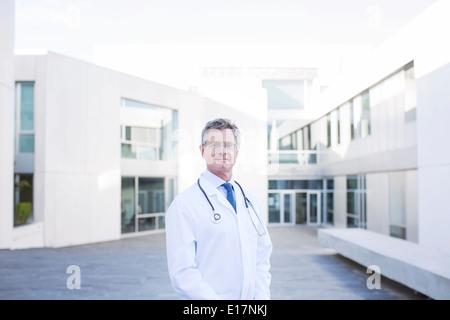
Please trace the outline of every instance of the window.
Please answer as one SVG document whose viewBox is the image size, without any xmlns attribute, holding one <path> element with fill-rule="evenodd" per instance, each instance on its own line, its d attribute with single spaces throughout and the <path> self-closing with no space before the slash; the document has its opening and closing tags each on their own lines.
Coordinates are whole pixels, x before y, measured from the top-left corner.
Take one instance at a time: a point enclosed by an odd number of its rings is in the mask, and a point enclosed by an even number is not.
<svg viewBox="0 0 450 320">
<path fill-rule="evenodd" d="M 363 93 L 355 97 L 349 101 L 350 105 L 350 119 L 351 141 L 361 137 L 362 138 L 371 135 L 370 110 L 370 102 L 369 89 Z"/>
<path fill-rule="evenodd" d="M 390 233 L 391 236 L 399 238 L 406 239 L 406 177 L 405 172 L 391 172 L 389 175 L 389 211 Z"/>
<path fill-rule="evenodd" d="M 338 108 L 336 113 L 337 129 L 337 144 L 340 144 L 341 142 L 341 123 L 340 118 L 341 108 Z"/>
<path fill-rule="evenodd" d="M 414 66 L 405 71 L 405 122 L 407 123 L 412 122 L 416 120 L 417 95 L 416 82 L 414 74 Z"/>
<path fill-rule="evenodd" d="M 174 188 L 174 179 L 170 178 L 157 178 L 135 177 L 122 177 L 121 213 L 122 229 L 122 233 L 129 233 L 156 230 L 164 229 L 165 225 L 166 197 L 169 203 L 172 201 L 175 193 Z"/>
<path fill-rule="evenodd" d="M 18 82 L 16 85 L 16 109 L 15 116 L 16 120 L 15 129 L 15 153 L 34 153 L 34 82 Z"/>
<path fill-rule="evenodd" d="M 325 184 L 326 188 L 324 197 L 322 197 L 323 201 L 325 202 L 322 207 L 323 207 L 325 211 L 324 218 L 325 216 L 324 223 L 327 224 L 333 225 L 334 223 L 334 180 L 335 179 L 331 178 L 325 180 Z"/>
<path fill-rule="evenodd" d="M 318 179 L 314 180 L 269 180 L 269 182 L 268 186 L 269 190 L 286 189 L 291 189 L 314 190 L 319 190 L 323 189 L 323 180 L 321 179 Z"/>
<path fill-rule="evenodd" d="M 366 182 L 365 175 L 358 175 L 356 176 L 348 176 L 347 179 L 347 227 L 353 227 L 366 229 Z"/>
<path fill-rule="evenodd" d="M 121 126 L 122 148 L 122 158 L 130 158 L 150 160 L 160 160 L 160 132 L 155 128 L 151 128 L 127 126 Z"/>
<path fill-rule="evenodd" d="M 302 130 L 303 144 L 304 150 L 311 150 L 311 144 L 310 129 L 310 125 L 306 125 Z"/>
<path fill-rule="evenodd" d="M 263 88 L 267 89 L 267 97 L 268 109 L 294 109 L 298 110 L 305 109 L 312 83 L 312 80 L 263 80 L 262 83 Z"/>
<path fill-rule="evenodd" d="M 141 116 L 149 120 L 140 125 L 129 123 L 122 123 L 121 128 L 121 148 L 122 158 L 128 158 L 146 160 L 161 160 L 176 161 L 176 152 L 177 141 L 175 134 L 178 128 L 178 112 L 171 109 L 138 102 L 125 99 L 123 99 L 122 106 L 128 108 L 134 108 L 135 112 L 133 114 L 134 118 Z"/>
<path fill-rule="evenodd" d="M 14 227 L 32 223 L 34 219 L 33 214 L 33 175 L 29 174 L 16 174 L 14 177 Z"/>
<path fill-rule="evenodd" d="M 360 123 L 361 127 L 361 137 L 363 138 L 370 135 L 371 134 L 370 111 L 370 99 L 369 92 L 368 90 L 361 94 L 361 119 Z"/>
<path fill-rule="evenodd" d="M 327 147 L 331 147 L 331 139 L 332 141 L 331 132 L 331 114 L 327 114 L 326 118 L 327 124 Z"/>
<path fill-rule="evenodd" d="M 280 223 L 280 196 L 282 196 L 278 193 L 269 193 L 268 196 L 268 222 L 271 223 Z"/>
<path fill-rule="evenodd" d="M 350 102 L 349 100 L 350 112 L 350 132 L 351 140 L 354 140 L 356 137 L 356 132 L 355 134 L 356 128 L 354 112 L 354 104 L 352 99 Z"/>
</svg>

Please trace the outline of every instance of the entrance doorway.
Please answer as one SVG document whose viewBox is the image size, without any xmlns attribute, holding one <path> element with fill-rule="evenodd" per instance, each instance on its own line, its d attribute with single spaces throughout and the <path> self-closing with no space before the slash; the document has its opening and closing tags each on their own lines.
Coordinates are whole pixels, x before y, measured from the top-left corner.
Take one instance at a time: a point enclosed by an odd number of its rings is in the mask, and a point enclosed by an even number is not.
<svg viewBox="0 0 450 320">
<path fill-rule="evenodd" d="M 321 221 L 321 195 L 320 191 L 302 190 L 297 191 L 292 191 L 270 192 L 268 197 L 269 217 L 269 224 L 304 224 L 312 226 L 320 225 Z"/>
</svg>

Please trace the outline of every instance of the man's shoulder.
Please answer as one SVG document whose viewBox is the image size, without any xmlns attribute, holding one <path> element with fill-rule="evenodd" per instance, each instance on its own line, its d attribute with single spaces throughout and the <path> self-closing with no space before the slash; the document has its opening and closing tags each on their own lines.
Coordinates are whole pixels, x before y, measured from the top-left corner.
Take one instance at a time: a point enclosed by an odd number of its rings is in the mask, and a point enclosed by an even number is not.
<svg viewBox="0 0 450 320">
<path fill-rule="evenodd" d="M 187 199 L 192 200 L 192 198 L 197 192 L 197 190 L 196 190 L 198 187 L 196 182 L 183 190 L 179 193 L 178 193 L 174 199 L 174 201 L 183 201 Z"/>
</svg>

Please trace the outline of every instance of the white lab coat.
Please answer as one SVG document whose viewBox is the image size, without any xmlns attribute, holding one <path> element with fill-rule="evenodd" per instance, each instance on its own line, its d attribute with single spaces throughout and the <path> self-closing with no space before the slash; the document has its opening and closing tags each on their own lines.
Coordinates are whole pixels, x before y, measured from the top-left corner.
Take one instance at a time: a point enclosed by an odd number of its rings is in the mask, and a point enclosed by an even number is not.
<svg viewBox="0 0 450 320">
<path fill-rule="evenodd" d="M 236 200 L 237 214 L 222 193 L 207 180 L 201 176 L 200 181 L 202 187 L 216 210 L 221 216 L 221 222 L 216 224 L 212 220 L 212 209 L 205 197 L 196 183 L 178 195 L 171 204 L 166 215 L 166 237 L 168 268 L 171 281 L 174 289 L 181 299 L 208 299 L 235 300 L 270 299 L 270 292 L 269 288 L 271 279 L 269 259 L 272 251 L 272 245 L 266 226 L 266 235 L 259 236 L 250 219 L 240 188 L 234 183 Z M 261 209 L 256 197 L 244 189 L 246 195 L 255 207 L 256 211 L 264 223 Z"/>
</svg>

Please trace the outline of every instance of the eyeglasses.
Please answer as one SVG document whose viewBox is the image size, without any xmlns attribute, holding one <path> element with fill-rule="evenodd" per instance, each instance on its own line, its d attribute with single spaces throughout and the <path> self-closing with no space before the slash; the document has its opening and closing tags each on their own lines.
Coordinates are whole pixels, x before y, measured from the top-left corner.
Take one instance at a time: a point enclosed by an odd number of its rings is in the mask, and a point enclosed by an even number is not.
<svg viewBox="0 0 450 320">
<path fill-rule="evenodd" d="M 228 150 L 232 150 L 235 149 L 236 145 L 237 144 L 231 143 L 212 143 L 206 146 L 215 150 L 222 148 L 222 147 Z"/>
</svg>

